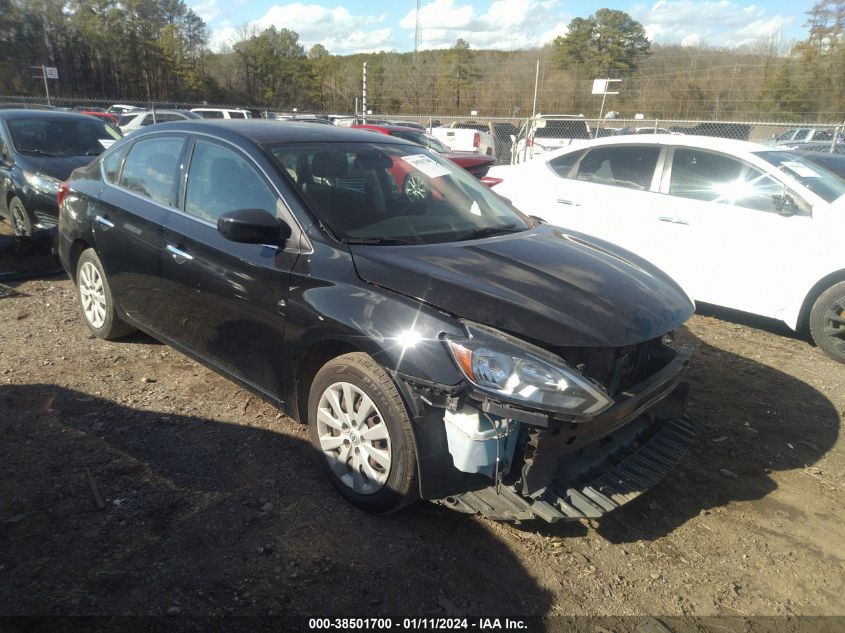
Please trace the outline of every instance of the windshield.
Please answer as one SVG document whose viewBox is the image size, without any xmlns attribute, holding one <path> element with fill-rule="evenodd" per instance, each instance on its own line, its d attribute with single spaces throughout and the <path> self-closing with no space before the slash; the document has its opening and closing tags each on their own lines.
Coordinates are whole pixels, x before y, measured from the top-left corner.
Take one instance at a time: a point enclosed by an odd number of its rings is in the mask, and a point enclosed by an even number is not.
<svg viewBox="0 0 845 633">
<path fill-rule="evenodd" d="M 424 147 L 428 147 L 439 153 L 447 153 L 451 150 L 444 144 L 437 139 L 422 132 L 404 131 L 398 131 L 394 130 L 389 135 L 404 139 Z"/>
<path fill-rule="evenodd" d="M 269 150 L 279 164 L 282 173 L 299 193 L 312 212 L 338 239 L 347 243 L 380 244 L 415 244 L 457 241 L 525 230 L 533 225 L 530 220 L 514 209 L 465 171 L 427 149 L 395 144 L 370 142 L 366 143 L 329 143 L 269 146 Z"/>
<path fill-rule="evenodd" d="M 805 187 L 829 203 L 837 199 L 845 193 L 845 181 L 830 171 L 814 163 L 791 151 L 765 151 L 755 153 L 761 158 L 797 180 Z"/>
<path fill-rule="evenodd" d="M 6 120 L 13 145 L 18 152 L 55 156 L 96 156 L 122 136 L 119 132 L 103 122 L 80 117 L 71 119 L 33 118 Z"/>
</svg>

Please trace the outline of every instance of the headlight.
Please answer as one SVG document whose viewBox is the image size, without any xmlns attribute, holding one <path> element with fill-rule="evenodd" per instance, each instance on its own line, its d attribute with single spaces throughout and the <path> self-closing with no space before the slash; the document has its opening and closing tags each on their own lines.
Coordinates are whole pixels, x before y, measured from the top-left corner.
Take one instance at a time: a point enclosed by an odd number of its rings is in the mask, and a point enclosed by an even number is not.
<svg viewBox="0 0 845 633">
<path fill-rule="evenodd" d="M 24 171 L 23 174 L 28 184 L 34 189 L 42 193 L 56 195 L 60 185 L 60 181 L 54 178 L 44 175 Z"/>
<path fill-rule="evenodd" d="M 614 402 L 603 390 L 566 364 L 563 359 L 542 349 L 493 329 L 479 324 L 463 322 L 468 335 L 465 339 L 446 335 L 444 340 L 456 363 L 468 380 L 481 390 L 513 402 L 583 417 L 593 416 L 609 407 Z"/>
</svg>

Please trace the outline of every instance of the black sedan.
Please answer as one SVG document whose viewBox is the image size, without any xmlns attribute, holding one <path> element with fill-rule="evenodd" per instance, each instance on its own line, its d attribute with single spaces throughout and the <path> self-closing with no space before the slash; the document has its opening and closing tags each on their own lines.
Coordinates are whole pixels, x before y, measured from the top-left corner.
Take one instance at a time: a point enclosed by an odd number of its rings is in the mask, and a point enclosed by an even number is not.
<svg viewBox="0 0 845 633">
<path fill-rule="evenodd" d="M 648 263 L 605 242 L 538 223 L 518 212 L 467 173 L 431 151 L 392 137 L 376 138 L 371 132 L 313 125 L 262 121 L 206 121 L 164 124 L 121 141 L 90 166 L 76 170 L 60 194 L 60 258 L 78 288 L 85 324 L 99 338 L 114 339 L 139 328 L 239 383 L 309 426 L 314 449 L 335 487 L 353 504 L 373 512 L 392 512 L 421 497 L 498 519 L 572 520 L 599 516 L 645 491 L 674 465 L 693 440 L 694 426 L 681 412 L 686 390 L 680 383 L 690 349 L 674 349 L 670 333 L 692 314 L 693 306 L 676 283 Z M 407 197 L 400 185 L 410 172 L 426 182 L 425 197 Z"/>
<path fill-rule="evenodd" d="M 0 110 L 0 207 L 0 217 L 10 219 L 15 235 L 30 236 L 35 230 L 55 227 L 58 219 L 57 194 L 60 183 L 68 177 L 73 169 L 86 164 L 121 137 L 117 130 L 93 117 L 65 112 L 30 110 Z"/>
</svg>

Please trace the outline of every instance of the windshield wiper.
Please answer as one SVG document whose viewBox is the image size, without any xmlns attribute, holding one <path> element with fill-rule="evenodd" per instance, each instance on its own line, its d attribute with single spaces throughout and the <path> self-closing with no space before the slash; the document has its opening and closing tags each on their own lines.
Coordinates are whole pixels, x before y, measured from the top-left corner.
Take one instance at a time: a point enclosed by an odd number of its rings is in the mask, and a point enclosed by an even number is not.
<svg viewBox="0 0 845 633">
<path fill-rule="evenodd" d="M 30 153 L 50 157 L 56 157 L 56 154 L 49 153 L 39 149 L 20 149 L 17 151 L 21 152 Z"/>
<path fill-rule="evenodd" d="M 518 232 L 522 231 L 524 229 L 519 228 L 513 223 L 503 225 L 486 227 L 480 227 L 459 235 L 454 241 L 460 241 L 490 237 L 503 234 Z"/>
<path fill-rule="evenodd" d="M 418 244 L 420 243 L 396 238 L 378 237 L 367 237 L 365 238 L 342 238 L 340 241 L 345 244 L 352 245 L 411 245 Z"/>
</svg>

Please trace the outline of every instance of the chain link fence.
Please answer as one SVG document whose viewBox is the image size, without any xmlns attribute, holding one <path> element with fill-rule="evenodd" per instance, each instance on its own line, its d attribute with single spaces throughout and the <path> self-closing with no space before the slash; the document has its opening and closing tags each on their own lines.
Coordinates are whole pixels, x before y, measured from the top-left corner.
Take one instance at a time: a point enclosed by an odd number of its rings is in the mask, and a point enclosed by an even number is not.
<svg viewBox="0 0 845 633">
<path fill-rule="evenodd" d="M 420 115 L 381 113 L 368 114 L 285 111 L 270 110 L 262 106 L 229 103 L 149 102 L 115 99 L 51 98 L 52 107 L 81 110 L 86 108 L 104 110 L 115 104 L 159 109 L 234 108 L 250 110 L 255 117 L 273 118 L 302 117 L 319 117 L 331 119 L 337 124 L 348 126 L 357 123 L 386 124 L 411 126 L 428 131 L 439 127 L 469 128 L 490 134 L 495 143 L 494 155 L 498 163 L 518 162 L 530 156 L 533 143 L 554 147 L 577 141 L 614 136 L 649 134 L 700 135 L 755 142 L 786 148 L 820 152 L 845 153 L 845 122 L 810 123 L 795 121 L 730 121 L 647 118 L 586 118 L 580 115 L 564 114 L 542 114 L 532 118 L 518 117 L 492 117 L 481 115 L 458 117 L 454 115 Z M 7 106 L 37 107 L 47 105 L 44 97 L 0 96 L 0 107 Z"/>
</svg>

